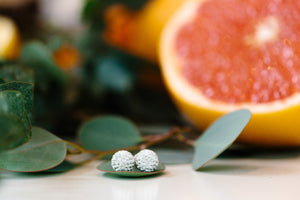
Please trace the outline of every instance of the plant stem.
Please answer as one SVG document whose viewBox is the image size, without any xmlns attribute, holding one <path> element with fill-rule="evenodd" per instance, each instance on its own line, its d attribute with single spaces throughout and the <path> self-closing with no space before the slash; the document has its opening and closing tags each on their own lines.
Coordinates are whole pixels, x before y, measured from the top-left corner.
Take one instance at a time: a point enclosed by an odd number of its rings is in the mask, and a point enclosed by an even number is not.
<svg viewBox="0 0 300 200">
<path fill-rule="evenodd" d="M 161 135 L 157 135 L 153 136 L 151 135 L 147 137 L 145 137 L 146 141 L 144 144 L 140 145 L 140 149 L 144 149 L 148 147 L 165 141 L 173 137 L 174 136 L 176 136 L 181 130 L 181 128 L 177 127 L 172 128 L 170 131 L 169 131 Z"/>
<path fill-rule="evenodd" d="M 186 128 L 184 128 L 177 132 L 176 137 L 177 140 L 182 142 L 190 146 L 194 146 L 194 142 L 196 141 L 186 138 L 183 134 L 183 132 L 189 132 L 190 130 L 190 128 L 188 127 Z"/>
<path fill-rule="evenodd" d="M 67 144 L 73 147 L 78 150 L 77 152 L 71 151 L 70 150 L 71 154 L 75 154 L 82 153 L 94 154 L 95 156 L 78 164 L 83 164 L 99 159 L 104 156 L 106 155 L 110 155 L 120 150 L 123 150 L 132 151 L 144 149 L 154 145 L 165 141 L 175 136 L 175 140 L 176 139 L 189 145 L 193 145 L 194 141 L 191 140 L 185 137 L 182 133 L 182 131 L 186 131 L 186 128 L 174 127 L 169 131 L 163 134 L 159 135 L 153 135 L 145 136 L 144 138 L 144 142 L 141 144 L 136 145 L 129 147 L 123 148 L 104 151 L 92 150 L 86 149 L 75 143 L 65 140 L 63 141 Z"/>
</svg>

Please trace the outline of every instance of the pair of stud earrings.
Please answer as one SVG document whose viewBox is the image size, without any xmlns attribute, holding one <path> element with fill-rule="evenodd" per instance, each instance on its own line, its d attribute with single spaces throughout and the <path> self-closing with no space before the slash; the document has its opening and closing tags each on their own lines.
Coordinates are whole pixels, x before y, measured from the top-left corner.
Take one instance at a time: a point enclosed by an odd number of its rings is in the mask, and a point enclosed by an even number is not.
<svg viewBox="0 0 300 200">
<path fill-rule="evenodd" d="M 129 152 L 125 150 L 121 150 L 115 153 L 112 158 L 111 163 L 112 168 L 116 171 L 133 171 L 135 165 L 139 170 L 147 172 L 151 172 L 156 170 L 158 166 L 159 162 L 159 160 L 157 155 L 154 151 L 147 149 L 143 149 L 145 150 L 142 150 L 134 156 Z"/>
</svg>

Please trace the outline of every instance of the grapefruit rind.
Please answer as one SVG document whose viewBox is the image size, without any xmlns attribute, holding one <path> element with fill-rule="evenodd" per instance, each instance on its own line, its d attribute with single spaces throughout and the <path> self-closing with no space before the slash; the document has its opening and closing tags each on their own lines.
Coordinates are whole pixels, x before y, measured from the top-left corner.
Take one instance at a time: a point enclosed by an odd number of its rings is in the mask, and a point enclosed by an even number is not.
<svg viewBox="0 0 300 200">
<path fill-rule="evenodd" d="M 181 72 L 180 60 L 177 55 L 176 51 L 175 42 L 176 35 L 181 26 L 189 22 L 193 19 L 193 15 L 202 3 L 208 0 L 192 0 L 187 2 L 178 10 L 165 27 L 161 36 L 159 52 L 163 78 L 170 93 L 179 109 L 187 119 L 201 129 L 205 128 L 215 120 L 222 115 L 229 112 L 240 109 L 245 108 L 249 109 L 253 115 L 252 119 L 238 139 L 239 142 L 263 146 L 300 146 L 300 126 L 298 125 L 300 113 L 300 94 L 296 93 L 287 98 L 270 102 L 257 104 L 251 103 L 242 103 L 232 104 L 210 99 L 203 95 L 198 88 L 191 85 L 183 76 Z"/>
</svg>

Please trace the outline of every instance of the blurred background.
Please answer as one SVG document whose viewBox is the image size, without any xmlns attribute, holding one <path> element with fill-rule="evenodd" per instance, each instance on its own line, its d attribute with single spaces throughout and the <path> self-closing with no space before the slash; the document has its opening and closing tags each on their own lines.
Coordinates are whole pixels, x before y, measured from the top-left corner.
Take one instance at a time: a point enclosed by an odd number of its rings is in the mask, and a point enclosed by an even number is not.
<svg viewBox="0 0 300 200">
<path fill-rule="evenodd" d="M 34 106 L 30 117 L 33 124 L 43 127 L 62 137 L 74 137 L 81 123 L 97 115 L 115 114 L 125 116 L 140 125 L 161 125 L 166 126 L 181 125 L 183 121 L 170 99 L 166 91 L 161 77 L 158 63 L 153 55 L 157 52 L 151 52 L 145 56 L 141 56 L 125 48 L 123 44 L 127 42 L 130 35 L 135 34 L 127 30 L 132 24 L 130 20 L 142 9 L 147 5 L 148 0 L 116 0 L 110 1 L 86 0 L 0 0 L 0 76 L 9 73 L 14 74 L 13 80 L 23 81 L 28 80 L 34 83 Z"/>
<path fill-rule="evenodd" d="M 83 0 L 61 0 L 63 1 L 55 0 L 51 1 L 43 0 L 0 0 L 1 15 L 9 16 L 9 17 L 13 18 L 20 28 L 27 30 L 30 28 L 26 27 L 25 23 L 28 23 L 27 26 L 32 26 L 38 22 L 41 23 L 46 23 L 61 29 L 67 30 L 71 30 L 78 29 L 82 25 L 81 16 L 81 12 L 83 8 L 84 2 Z"/>
</svg>

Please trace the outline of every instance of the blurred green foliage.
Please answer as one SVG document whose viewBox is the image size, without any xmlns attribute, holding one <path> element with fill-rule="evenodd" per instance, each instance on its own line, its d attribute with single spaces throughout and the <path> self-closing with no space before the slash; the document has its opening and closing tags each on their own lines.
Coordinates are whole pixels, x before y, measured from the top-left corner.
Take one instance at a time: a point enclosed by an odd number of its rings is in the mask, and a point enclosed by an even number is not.
<svg viewBox="0 0 300 200">
<path fill-rule="evenodd" d="M 160 71 L 157 65 L 129 54 L 106 43 L 101 36 L 104 26 L 102 19 L 104 10 L 114 3 L 121 3 L 133 10 L 141 9 L 147 0 L 116 0 L 110 1 L 86 0 L 82 13 L 83 21 L 89 26 L 85 31 L 78 33 L 67 33 L 57 30 L 53 31 L 53 27 L 36 27 L 35 33 L 30 40 L 23 43 L 19 59 L 8 61 L 0 59 L 0 97 L 7 96 L 8 92 L 15 96 L 10 98 L 9 104 L 7 100 L 0 101 L 0 108 L 5 106 L 13 107 L 14 112 L 7 113 L 0 109 L 1 123 L 4 127 L 0 137 L 4 138 L 11 134 L 12 139 L 7 146 L 0 143 L 0 149 L 5 149 L 17 146 L 31 138 L 31 124 L 44 128 L 64 138 L 74 138 L 81 123 L 97 115 L 116 114 L 129 118 L 139 124 L 149 123 L 164 124 L 176 124 L 181 123 L 181 118 L 167 94 L 160 76 Z M 77 49 L 80 55 L 80 62 L 73 68 L 66 70 L 57 64 L 54 58 L 54 52 L 67 43 Z M 20 116 L 15 113 L 18 109 L 24 113 Z M 15 129 L 11 127 L 15 124 Z"/>
<path fill-rule="evenodd" d="M 142 8 L 144 4 L 150 0 L 112 0 L 108 1 L 96 0 L 86 0 L 82 11 L 82 16 L 83 20 L 89 23 L 93 26 L 99 27 L 103 27 L 104 26 L 103 21 L 103 13 L 105 9 L 114 4 L 121 4 L 126 5 L 129 9 L 133 10 L 137 10 Z"/>
</svg>

